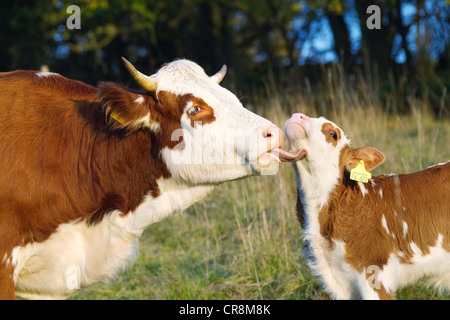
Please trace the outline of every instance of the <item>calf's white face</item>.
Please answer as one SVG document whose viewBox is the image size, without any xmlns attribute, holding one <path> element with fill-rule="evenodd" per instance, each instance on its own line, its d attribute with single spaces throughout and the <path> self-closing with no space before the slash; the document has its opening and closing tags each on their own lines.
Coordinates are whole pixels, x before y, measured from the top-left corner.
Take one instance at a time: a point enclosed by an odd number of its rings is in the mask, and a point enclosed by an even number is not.
<svg viewBox="0 0 450 320">
<path fill-rule="evenodd" d="M 322 117 L 318 118 L 312 118 L 300 113 L 294 113 L 290 119 L 286 121 L 284 130 L 288 139 L 291 151 L 300 149 L 304 149 L 307 155 L 302 164 L 309 172 L 317 172 L 321 170 L 338 170 L 340 154 L 342 149 L 350 143 L 341 129 L 334 123 Z"/>
<path fill-rule="evenodd" d="M 300 113 L 296 113 L 285 123 L 284 130 L 289 142 L 291 152 L 298 150 L 304 150 L 307 154 L 304 161 L 297 161 L 295 165 L 298 169 L 325 182 L 324 184 L 332 187 L 336 180 L 341 174 L 343 169 L 350 170 L 358 165 L 360 160 L 364 160 L 366 170 L 370 171 L 380 164 L 384 161 L 384 155 L 376 149 L 369 147 L 365 147 L 354 149 L 349 147 L 350 141 L 342 130 L 334 123 L 322 117 L 318 118 L 312 118 Z"/>
</svg>

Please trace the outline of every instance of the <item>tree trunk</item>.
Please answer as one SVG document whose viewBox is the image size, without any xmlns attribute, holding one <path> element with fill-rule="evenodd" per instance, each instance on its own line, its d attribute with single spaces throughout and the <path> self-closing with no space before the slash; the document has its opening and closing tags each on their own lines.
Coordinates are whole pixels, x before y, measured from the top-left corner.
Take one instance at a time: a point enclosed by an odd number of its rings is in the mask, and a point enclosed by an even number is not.
<svg viewBox="0 0 450 320">
<path fill-rule="evenodd" d="M 377 76 L 375 73 L 379 75 L 385 75 L 391 70 L 392 66 L 391 52 L 394 38 L 396 33 L 394 25 L 390 23 L 392 19 L 392 7 L 387 1 L 375 0 L 359 0 L 355 2 L 355 8 L 358 14 L 362 36 L 361 43 L 361 54 L 364 66 L 369 74 L 373 76 Z M 371 5 L 377 5 L 381 10 L 381 29 L 369 29 L 366 24 L 367 20 L 370 15 L 366 13 L 367 9 Z M 389 23 L 383 23 L 383 21 L 387 22 Z"/>
<path fill-rule="evenodd" d="M 330 23 L 334 39 L 334 47 L 336 53 L 343 65 L 345 70 L 348 72 L 353 68 L 354 58 L 351 51 L 351 43 L 350 38 L 349 31 L 345 22 L 343 14 L 341 14 L 331 11 L 327 10 L 326 15 Z"/>
</svg>

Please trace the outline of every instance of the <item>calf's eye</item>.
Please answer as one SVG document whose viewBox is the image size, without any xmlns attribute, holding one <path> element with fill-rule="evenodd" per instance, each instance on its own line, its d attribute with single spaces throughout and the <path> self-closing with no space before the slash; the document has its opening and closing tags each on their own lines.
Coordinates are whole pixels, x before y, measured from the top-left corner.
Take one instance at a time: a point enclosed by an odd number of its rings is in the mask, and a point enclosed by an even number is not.
<svg viewBox="0 0 450 320">
<path fill-rule="evenodd" d="M 337 136 L 336 132 L 332 131 L 329 132 L 331 136 L 332 136 L 334 140 L 337 140 Z"/>
</svg>

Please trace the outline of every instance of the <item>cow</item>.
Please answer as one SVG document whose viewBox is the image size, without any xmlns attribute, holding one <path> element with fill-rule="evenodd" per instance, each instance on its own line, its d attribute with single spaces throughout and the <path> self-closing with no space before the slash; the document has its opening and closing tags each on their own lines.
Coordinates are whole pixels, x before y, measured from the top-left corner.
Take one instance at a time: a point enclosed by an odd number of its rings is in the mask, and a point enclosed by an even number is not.
<svg viewBox="0 0 450 320">
<path fill-rule="evenodd" d="M 139 237 L 148 226 L 186 208 L 203 198 L 221 183 L 250 176 L 276 172 L 278 163 L 289 160 L 293 155 L 281 149 L 284 141 L 282 131 L 272 123 L 244 108 L 237 97 L 219 84 L 227 72 L 225 66 L 215 75 L 208 77 L 202 67 L 189 60 L 178 59 L 161 67 L 155 74 L 148 76 L 140 72 L 127 60 L 123 59 L 127 69 L 143 90 L 135 90 L 110 82 L 100 82 L 97 88 L 52 72 L 18 70 L 0 74 L 0 298 L 66 298 L 79 288 L 117 275 L 134 261 L 138 252 Z"/>
<path fill-rule="evenodd" d="M 439 164 L 415 173 L 372 176 L 369 172 L 384 162 L 385 157 L 383 153 L 372 147 L 351 148 L 344 132 L 334 123 L 322 117 L 312 118 L 296 112 L 285 124 L 284 129 L 291 151 L 302 150 L 305 156 L 293 163 L 297 188 L 297 216 L 302 228 L 306 255 L 312 273 L 318 277 L 327 292 L 335 299 L 395 299 L 396 290 L 422 278 L 439 289 L 450 289 L 450 162 Z"/>
</svg>

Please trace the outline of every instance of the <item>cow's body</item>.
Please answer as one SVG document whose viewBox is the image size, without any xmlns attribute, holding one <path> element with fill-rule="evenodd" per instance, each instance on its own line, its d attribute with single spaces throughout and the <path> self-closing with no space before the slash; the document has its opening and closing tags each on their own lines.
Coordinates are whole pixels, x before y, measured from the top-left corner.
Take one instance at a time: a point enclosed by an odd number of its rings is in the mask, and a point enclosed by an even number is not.
<svg viewBox="0 0 450 320">
<path fill-rule="evenodd" d="M 103 83 L 97 88 L 50 73 L 27 71 L 0 73 L 0 298 L 14 298 L 15 293 L 25 297 L 65 297 L 78 288 L 115 275 L 131 263 L 137 254 L 139 237 L 147 226 L 189 206 L 209 193 L 218 183 L 260 173 L 258 159 L 270 160 L 274 156 L 266 154 L 281 145 L 280 140 L 274 139 L 279 130 L 268 121 L 244 109 L 234 95 L 217 84 L 217 78 L 206 76 L 201 68 L 192 62 L 180 60 L 163 67 L 156 75 L 147 78 L 158 80 L 158 87 L 153 91 L 135 91 L 110 83 Z M 234 126 L 244 125 L 252 135 L 262 131 L 263 147 L 255 157 L 224 143 L 238 157 L 246 157 L 247 161 L 235 162 L 231 164 L 195 162 L 178 164 L 176 160 L 197 147 L 222 139 L 220 134 L 228 128 L 228 121 Z M 192 137 L 199 128 L 203 129 L 201 139 Z M 235 117 L 227 118 L 229 111 Z"/>
<path fill-rule="evenodd" d="M 327 291 L 334 297 L 340 299 L 360 298 L 369 299 L 393 299 L 397 289 L 421 279 L 441 289 L 450 289 L 450 199 L 450 162 L 440 164 L 412 174 L 379 176 L 370 178 L 367 183 L 350 179 L 350 170 L 363 159 L 367 170 L 371 170 L 384 161 L 384 155 L 372 148 L 352 149 L 342 131 L 334 124 L 325 119 L 312 119 L 300 114 L 295 114 L 286 124 L 286 132 L 292 149 L 303 148 L 309 153 L 306 159 L 295 163 L 298 196 L 297 211 L 303 230 L 307 253 L 312 272 L 319 277 Z"/>
</svg>

